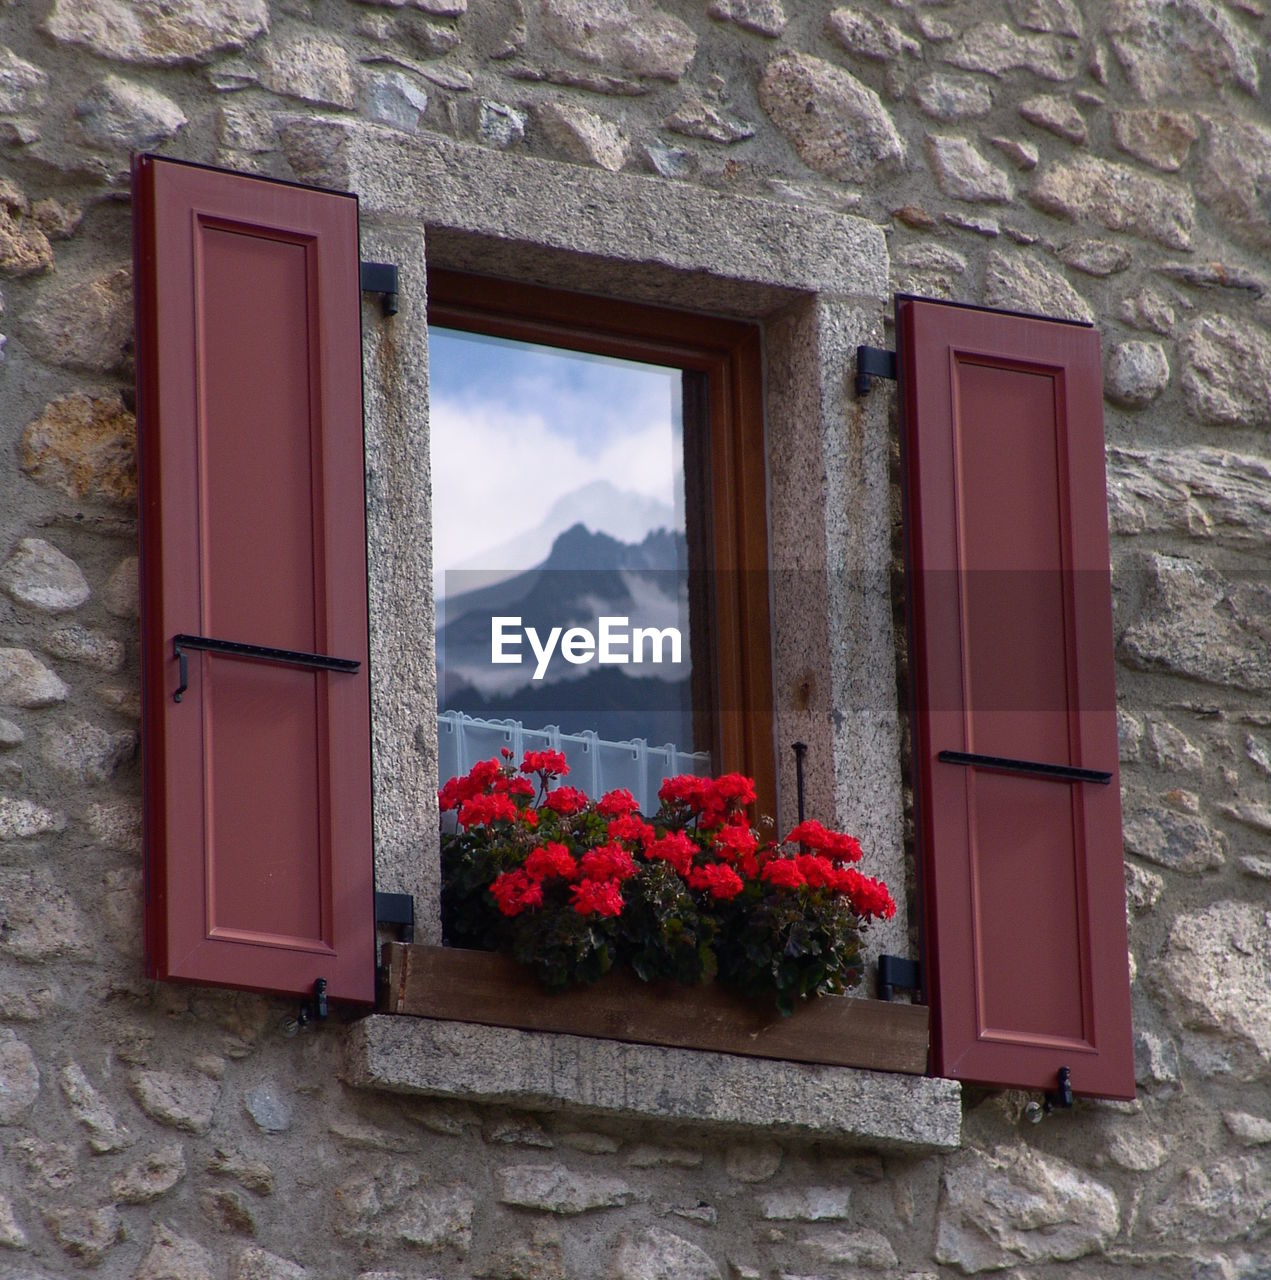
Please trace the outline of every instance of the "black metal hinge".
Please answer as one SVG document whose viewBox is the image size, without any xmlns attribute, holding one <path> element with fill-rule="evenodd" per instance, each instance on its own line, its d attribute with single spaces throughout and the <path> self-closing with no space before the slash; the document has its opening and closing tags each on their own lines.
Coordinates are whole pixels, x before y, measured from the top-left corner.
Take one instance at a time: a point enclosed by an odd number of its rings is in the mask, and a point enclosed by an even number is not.
<svg viewBox="0 0 1271 1280">
<path fill-rule="evenodd" d="M 879 955 L 878 960 L 878 996 L 881 1000 L 890 1001 L 896 988 L 916 992 L 921 992 L 921 968 L 917 961 L 891 955 Z"/>
<path fill-rule="evenodd" d="M 404 893 L 377 892 L 375 894 L 375 919 L 377 925 L 398 926 L 401 931 L 400 940 L 406 944 L 414 941 L 414 901 L 412 895 Z"/>
<path fill-rule="evenodd" d="M 386 317 L 394 315 L 398 312 L 398 267 L 394 264 L 364 261 L 360 262 L 360 287 L 362 291 L 381 294 L 383 313 Z"/>
<path fill-rule="evenodd" d="M 857 396 L 862 397 L 869 393 L 874 378 L 881 377 L 895 381 L 897 377 L 896 352 L 863 345 L 857 347 L 857 354 L 855 388 Z"/>
</svg>

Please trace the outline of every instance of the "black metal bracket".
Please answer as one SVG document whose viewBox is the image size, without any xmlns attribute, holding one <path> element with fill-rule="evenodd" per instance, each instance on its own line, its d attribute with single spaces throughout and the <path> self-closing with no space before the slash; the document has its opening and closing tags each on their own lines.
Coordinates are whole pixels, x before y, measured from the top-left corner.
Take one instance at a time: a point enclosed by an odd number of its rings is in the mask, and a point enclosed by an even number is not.
<svg viewBox="0 0 1271 1280">
<path fill-rule="evenodd" d="M 893 381 L 897 380 L 897 361 L 895 352 L 865 345 L 857 346 L 855 390 L 858 397 L 864 397 L 869 393 L 874 378 L 880 377 L 889 379 Z"/>
<path fill-rule="evenodd" d="M 329 1017 L 327 994 L 327 979 L 318 977 L 313 984 L 313 997 L 311 1001 L 302 1004 L 296 1019 L 297 1026 L 302 1029 L 314 1021 L 323 1022 Z"/>
<path fill-rule="evenodd" d="M 1048 1113 L 1056 1109 L 1071 1109 L 1074 1105 L 1074 1096 L 1071 1084 L 1070 1074 L 1070 1068 L 1062 1065 L 1057 1072 L 1057 1089 L 1045 1092 L 1044 1111 Z"/>
<path fill-rule="evenodd" d="M 1090 782 L 1102 785 L 1109 785 L 1112 778 L 1111 772 L 987 755 L 946 750 L 938 753 L 937 760 L 943 763 L 980 767 L 1001 771 L 1019 773 L 1057 781 Z"/>
<path fill-rule="evenodd" d="M 890 1001 L 896 988 L 917 992 L 921 992 L 921 968 L 917 961 L 891 955 L 879 955 L 878 960 L 877 987 L 879 1000 Z"/>
<path fill-rule="evenodd" d="M 401 929 L 400 940 L 406 944 L 414 941 L 414 900 L 412 895 L 404 893 L 377 892 L 375 894 L 375 920 L 377 925 L 397 926 Z"/>
<path fill-rule="evenodd" d="M 200 650 L 238 658 L 348 673 L 356 672 L 360 666 L 360 660 L 336 658 L 322 655 L 233 642 L 186 634 L 179 634 L 173 637 L 173 653 L 179 663 L 179 685 L 173 695 L 174 701 L 181 702 L 188 685 L 188 667 L 185 650 Z"/>
<path fill-rule="evenodd" d="M 395 264 L 364 261 L 360 263 L 360 287 L 362 291 L 381 294 L 383 314 L 387 317 L 397 314 L 399 285 L 398 269 Z"/>
</svg>

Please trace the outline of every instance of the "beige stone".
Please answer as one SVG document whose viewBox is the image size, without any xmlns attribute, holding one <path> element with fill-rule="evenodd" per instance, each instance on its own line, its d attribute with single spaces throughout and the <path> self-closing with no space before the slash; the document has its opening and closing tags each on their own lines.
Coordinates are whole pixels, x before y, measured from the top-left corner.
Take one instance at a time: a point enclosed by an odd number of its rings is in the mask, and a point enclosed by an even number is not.
<svg viewBox="0 0 1271 1280">
<path fill-rule="evenodd" d="M 768 64 L 759 87 L 760 104 L 809 167 L 843 181 L 857 182 L 898 169 L 904 160 L 905 145 L 877 94 L 844 70 L 811 55 L 790 51 L 781 53 Z"/>
<path fill-rule="evenodd" d="M 1079 50 L 1075 44 L 1051 35 L 1022 35 L 1001 23 L 980 23 L 966 30 L 958 40 L 940 55 L 942 60 L 961 69 L 986 72 L 1000 77 L 1015 70 L 1027 70 L 1045 80 L 1066 81 L 1075 78 L 1080 67 Z"/>
<path fill-rule="evenodd" d="M 237 1254 L 230 1265 L 229 1280 L 305 1280 L 311 1274 L 307 1269 L 292 1261 L 253 1245 Z"/>
<path fill-rule="evenodd" d="M 142 1070 L 135 1073 L 131 1083 L 133 1095 L 144 1111 L 158 1122 L 196 1134 L 205 1133 L 210 1128 L 215 1107 L 220 1095 L 220 1084 L 202 1074 Z"/>
<path fill-rule="evenodd" d="M 696 52 L 697 39 L 689 25 L 646 0 L 539 0 L 543 28 L 550 41 L 559 49 L 587 63 L 604 67 L 607 71 L 676 81 L 685 73 Z"/>
<path fill-rule="evenodd" d="M 573 159 L 594 164 L 611 172 L 618 172 L 623 168 L 629 156 L 629 143 L 616 124 L 574 103 L 546 102 L 537 107 L 535 118 L 542 132 L 553 146 Z"/>
<path fill-rule="evenodd" d="M 69 689 L 59 677 L 27 649 L 0 649 L 0 705 L 27 708 L 42 708 L 64 702 L 69 696 Z"/>
<path fill-rule="evenodd" d="M 759 34 L 775 38 L 781 35 L 787 24 L 788 18 L 781 0 L 711 0 L 707 11 L 711 17 L 732 23 Z"/>
<path fill-rule="evenodd" d="M 988 203 L 1007 203 L 1013 198 L 1013 183 L 1005 171 L 982 156 L 972 143 L 965 137 L 928 134 L 925 140 L 927 157 L 940 188 L 945 194 L 959 200 Z"/>
<path fill-rule="evenodd" d="M 1229 115 L 1206 115 L 1204 119 L 1207 135 L 1199 177 L 1196 186 L 1198 197 L 1219 215 L 1244 238 L 1260 246 L 1271 245 L 1271 221 L 1267 201 L 1271 183 L 1271 129 L 1255 121 Z"/>
<path fill-rule="evenodd" d="M 1109 351 L 1105 363 L 1104 389 L 1108 399 L 1124 407 L 1141 408 L 1156 399 L 1169 383 L 1170 367 L 1165 351 L 1158 343 L 1142 341 L 1128 341 L 1114 345 Z"/>
<path fill-rule="evenodd" d="M 637 1197 L 630 1185 L 624 1180 L 607 1175 L 576 1173 L 559 1164 L 547 1165 L 523 1165 L 506 1167 L 497 1171 L 495 1177 L 495 1193 L 501 1203 L 526 1208 L 537 1209 L 561 1215 L 575 1215 L 595 1210 L 630 1204 Z"/>
<path fill-rule="evenodd" d="M 61 1248 L 72 1258 L 88 1266 L 97 1265 L 123 1237 L 124 1231 L 123 1221 L 113 1205 L 94 1208 L 72 1206 L 45 1208 L 43 1214 L 45 1224 Z"/>
<path fill-rule="evenodd" d="M 156 1223 L 152 1229 L 150 1247 L 143 1258 L 134 1280 L 212 1280 L 216 1273 L 211 1253 L 195 1240 L 180 1235 L 163 1223 Z"/>
<path fill-rule="evenodd" d="M 33 216 L 29 199 L 8 180 L 0 179 L 0 274 L 22 277 L 48 270 L 53 264 L 53 250 L 45 231 Z"/>
<path fill-rule="evenodd" d="M 1110 112 L 1114 141 L 1121 150 L 1163 171 L 1176 172 L 1186 160 L 1192 144 L 1198 136 L 1198 129 L 1193 116 L 1189 112 L 1167 109 L 1118 109 Z"/>
<path fill-rule="evenodd" d="M 611 1274 L 614 1280 L 659 1280 L 663 1277 L 675 1276 L 679 1280 L 722 1280 L 722 1273 L 709 1254 L 693 1243 L 659 1226 L 650 1226 L 641 1231 L 625 1233 L 618 1243 Z"/>
<path fill-rule="evenodd" d="M 139 561 L 135 555 L 120 561 L 102 588 L 102 601 L 108 612 L 121 619 L 136 619 L 139 615 Z"/>
<path fill-rule="evenodd" d="M 946 122 L 955 122 L 963 119 L 980 117 L 989 114 L 993 105 L 993 95 L 989 85 L 972 78 L 933 73 L 915 82 L 913 89 L 914 98 L 921 111 L 931 118 Z"/>
<path fill-rule="evenodd" d="M 1080 8 L 1075 0 L 1008 0 L 1008 6 L 1013 22 L 1026 30 L 1076 37 L 1084 36 L 1084 22 Z"/>
<path fill-rule="evenodd" d="M 44 102 L 49 78 L 48 73 L 40 67 L 20 57 L 7 47 L 0 46 L 0 113 L 7 115 L 17 114 L 38 109 Z"/>
<path fill-rule="evenodd" d="M 1056 95 L 1045 94 L 1029 97 L 1019 104 L 1018 111 L 1024 119 L 1074 144 L 1083 144 L 1086 140 L 1088 131 L 1085 119 L 1075 105 L 1067 99 Z"/>
<path fill-rule="evenodd" d="M 148 150 L 178 133 L 189 121 L 176 102 L 155 88 L 108 74 L 75 105 L 75 116 L 82 134 L 89 145 L 127 150 Z"/>
<path fill-rule="evenodd" d="M 34 1053 L 27 1042 L 19 1038 L 10 1030 L 0 1028 L 0 1127 L 25 1123 L 39 1095 L 40 1087 L 40 1074 Z"/>
<path fill-rule="evenodd" d="M 757 126 L 730 114 L 696 94 L 688 94 L 664 122 L 668 129 L 683 136 L 696 137 L 724 144 L 731 144 L 753 136 Z"/>
<path fill-rule="evenodd" d="M 117 399 L 91 396 L 76 392 L 53 401 L 23 431 L 19 456 L 24 471 L 35 479 L 78 499 L 93 497 L 121 504 L 132 504 L 136 497 L 136 419 Z M 42 331 L 47 350 L 54 349 L 82 358 L 88 367 L 100 362 L 114 368 L 132 331 L 116 290 L 128 287 L 117 275 L 109 278 L 114 284 L 102 282 L 100 290 L 87 289 L 84 304 L 90 316 L 96 315 L 101 323 L 94 330 L 81 318 L 70 318 L 69 298 L 63 324 L 55 316 Z"/>
<path fill-rule="evenodd" d="M 62 1093 L 76 1118 L 88 1132 L 89 1143 L 94 1153 L 101 1154 L 122 1150 L 132 1145 L 136 1140 L 125 1124 L 121 1123 L 111 1111 L 106 1101 L 92 1084 L 78 1063 L 71 1062 L 61 1069 L 58 1078 Z"/>
<path fill-rule="evenodd" d="M 267 0 L 56 0 L 43 28 L 58 42 L 82 46 L 101 56 L 136 63 L 166 65 L 206 61 L 219 51 L 242 48 L 270 27 Z"/>
<path fill-rule="evenodd" d="M 989 254 L 985 271 L 984 299 L 990 306 L 1056 317 L 1092 321 L 1095 315 L 1089 304 L 1066 279 L 1027 254 L 995 251 Z"/>
<path fill-rule="evenodd" d="M 918 55 L 921 47 L 917 41 L 903 33 L 899 28 L 877 15 L 850 8 L 840 8 L 832 11 L 827 21 L 827 29 L 832 38 L 849 54 L 874 61 L 887 62 L 903 55 Z"/>
<path fill-rule="evenodd" d="M 0 932 L 0 952 L 28 962 L 46 962 L 60 956 L 79 956 L 84 954 L 87 943 L 87 931 L 82 915 L 66 891 L 57 885 L 49 871 L 0 867 L 0 899 L 5 905 L 5 927 Z"/>
<path fill-rule="evenodd" d="M 351 109 L 355 101 L 352 60 L 343 46 L 333 41 L 315 36 L 301 35 L 270 45 L 266 52 L 261 73 L 261 84 L 276 93 L 321 106 Z"/>
<path fill-rule="evenodd" d="M 1189 327 L 1182 344 L 1182 386 L 1189 408 L 1201 421 L 1217 425 L 1252 427 L 1271 426 L 1271 332 L 1256 324 L 1223 314 L 1211 314 L 1198 319 Z"/>
</svg>

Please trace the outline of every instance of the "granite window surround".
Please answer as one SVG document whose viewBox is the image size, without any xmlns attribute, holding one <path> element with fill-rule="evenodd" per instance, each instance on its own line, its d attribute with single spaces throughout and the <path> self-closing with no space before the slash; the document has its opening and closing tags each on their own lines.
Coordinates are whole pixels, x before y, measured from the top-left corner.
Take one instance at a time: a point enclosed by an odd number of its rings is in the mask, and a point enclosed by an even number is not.
<svg viewBox="0 0 1271 1280">
<path fill-rule="evenodd" d="M 397 263 L 400 281 L 399 312 L 386 320 L 374 294 L 363 297 L 363 343 L 371 645 L 373 767 L 377 889 L 415 896 L 417 941 L 440 943 L 439 870 L 428 449 L 426 267 L 440 267 L 760 323 L 762 336 L 779 824 L 794 821 L 793 741 L 807 742 L 807 811 L 859 835 L 873 873 L 904 886 L 899 723 L 890 583 L 889 394 L 856 400 L 851 383 L 856 345 L 882 345 L 889 265 L 882 230 L 863 220 L 789 203 L 719 193 L 687 184 L 505 154 L 439 138 L 412 137 L 361 122 L 308 120 L 291 125 L 284 144 L 300 179 L 359 194 L 362 259 Z M 961 1096 L 954 1082 L 794 1064 L 764 1064 L 716 1055 L 374 1015 L 358 1023 L 349 1041 L 348 1079 L 369 1087 L 745 1127 L 749 1125 L 847 1143 L 931 1150 L 957 1146 Z M 869 932 L 869 953 L 907 953 L 905 913 Z M 672 1090 L 594 1089 L 576 1064 L 592 1060 L 606 1078 L 663 1080 Z M 711 1072 L 732 1084 L 727 1098 L 699 1086 Z"/>
</svg>

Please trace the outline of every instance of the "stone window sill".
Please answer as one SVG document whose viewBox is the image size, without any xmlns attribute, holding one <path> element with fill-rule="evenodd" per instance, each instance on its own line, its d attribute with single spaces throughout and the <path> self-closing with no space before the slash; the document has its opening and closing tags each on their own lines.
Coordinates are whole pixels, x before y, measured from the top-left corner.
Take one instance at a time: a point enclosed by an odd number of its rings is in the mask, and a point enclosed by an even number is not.
<svg viewBox="0 0 1271 1280">
<path fill-rule="evenodd" d="M 513 989 L 519 970 L 503 973 L 504 958 L 437 948 L 390 946 L 388 1004 L 395 1012 L 371 1015 L 353 1026 L 345 1076 L 355 1086 L 470 1101 L 784 1135 L 887 1150 L 936 1151 L 957 1149 L 960 1136 L 961 1101 L 958 1083 L 915 1074 L 925 1057 L 925 1020 L 908 1007 L 844 999 L 846 1035 L 824 1019 L 829 1002 L 817 1002 L 807 1010 L 828 1035 L 796 1016 L 771 1028 L 782 1039 L 764 1046 L 766 1027 L 710 1008 L 697 1020 L 706 1032 L 684 1036 L 656 1007 L 646 1010 L 646 1026 L 626 1004 L 640 1001 L 641 991 L 619 992 L 614 1000 L 571 1000 Z M 914 1068 L 912 1025 L 922 1024 L 920 1065 Z M 832 1062 L 791 1061 L 777 1055 L 784 1041 L 792 1058 L 828 1056 Z M 798 1027 L 813 1049 L 791 1040 L 790 1029 Z M 547 1017 L 526 1017 L 525 1010 L 549 1010 Z M 864 1041 L 858 1052 L 850 1043 L 854 1035 Z M 898 1068 L 867 1071 L 862 1065 Z"/>
</svg>

